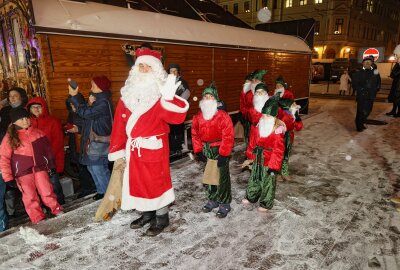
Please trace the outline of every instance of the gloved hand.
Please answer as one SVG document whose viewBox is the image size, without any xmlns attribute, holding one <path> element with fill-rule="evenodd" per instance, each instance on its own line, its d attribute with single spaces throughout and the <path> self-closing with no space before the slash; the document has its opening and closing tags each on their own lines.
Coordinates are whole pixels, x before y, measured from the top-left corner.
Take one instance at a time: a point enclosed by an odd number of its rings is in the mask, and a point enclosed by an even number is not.
<svg viewBox="0 0 400 270">
<path fill-rule="evenodd" d="M 219 155 L 217 159 L 217 167 L 219 168 L 225 166 L 227 161 L 228 161 L 228 157 L 227 156 L 223 156 Z"/>
<path fill-rule="evenodd" d="M 295 122 L 300 122 L 301 120 L 300 116 L 299 115 L 298 110 L 295 114 Z"/>
<path fill-rule="evenodd" d="M 251 89 L 251 84 L 253 83 L 249 82 L 245 82 L 247 83 L 244 83 L 243 88 L 243 92 L 246 93 Z"/>
<path fill-rule="evenodd" d="M 207 162 L 207 159 L 202 152 L 198 152 L 200 153 L 196 153 L 195 156 L 195 160 L 199 162 Z"/>
<path fill-rule="evenodd" d="M 49 169 L 48 171 L 49 177 L 50 177 L 54 176 L 57 172 L 56 173 L 56 169 L 52 168 L 54 169 Z"/>
<path fill-rule="evenodd" d="M 277 175 L 278 175 L 278 171 L 270 169 L 268 169 L 267 174 L 272 176 Z"/>
<path fill-rule="evenodd" d="M 17 187 L 18 189 L 16 181 L 14 180 L 6 182 L 5 182 L 8 187 L 16 189 Z"/>
<path fill-rule="evenodd" d="M 172 74 L 169 74 L 165 83 L 162 87 L 160 91 L 161 94 L 164 99 L 168 101 L 173 100 L 175 94 L 177 89 L 181 84 L 181 81 L 176 82 L 176 76 Z"/>
</svg>

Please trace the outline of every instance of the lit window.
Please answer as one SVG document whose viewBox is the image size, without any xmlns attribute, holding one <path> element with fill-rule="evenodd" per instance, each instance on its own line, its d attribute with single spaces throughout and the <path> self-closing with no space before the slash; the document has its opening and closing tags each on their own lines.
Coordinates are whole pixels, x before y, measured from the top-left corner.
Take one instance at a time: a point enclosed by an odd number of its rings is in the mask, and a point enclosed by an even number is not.
<svg viewBox="0 0 400 270">
<path fill-rule="evenodd" d="M 343 19 L 336 19 L 335 24 L 335 29 L 334 34 L 342 34 L 343 29 L 344 21 Z"/>
<path fill-rule="evenodd" d="M 314 0 L 315 2 L 315 4 L 319 4 L 323 2 L 323 0 Z"/>
<path fill-rule="evenodd" d="M 293 1 L 291 0 L 286 0 L 285 2 L 285 6 L 286 8 L 294 6 L 293 5 Z"/>
<path fill-rule="evenodd" d="M 248 13 L 250 12 L 250 1 L 246 1 L 245 3 L 244 1 L 244 10 L 247 14 Z"/>
<path fill-rule="evenodd" d="M 307 5 L 307 0 L 300 0 L 299 4 L 302 6 L 305 5 Z"/>
</svg>

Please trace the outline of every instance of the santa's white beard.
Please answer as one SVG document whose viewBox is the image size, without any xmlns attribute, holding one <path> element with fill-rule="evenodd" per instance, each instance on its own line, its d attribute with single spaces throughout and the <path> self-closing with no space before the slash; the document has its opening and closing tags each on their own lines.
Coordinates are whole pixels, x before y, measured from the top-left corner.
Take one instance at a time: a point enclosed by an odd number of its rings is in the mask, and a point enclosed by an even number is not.
<svg viewBox="0 0 400 270">
<path fill-rule="evenodd" d="M 272 132 L 274 128 L 275 122 L 275 118 L 269 117 L 267 118 L 261 118 L 258 124 L 258 126 L 260 137 L 268 137 Z"/>
<path fill-rule="evenodd" d="M 253 98 L 253 104 L 256 111 L 261 113 L 263 107 L 265 103 L 269 98 L 268 94 L 264 95 L 255 95 Z"/>
<path fill-rule="evenodd" d="M 275 94 L 279 93 L 280 97 L 282 97 L 284 93 L 284 89 L 285 90 L 282 86 L 282 88 L 275 89 L 274 94 Z"/>
<path fill-rule="evenodd" d="M 203 117 L 205 120 L 209 120 L 216 114 L 218 105 L 216 100 L 201 100 L 199 104 L 199 106 L 202 112 L 203 116 Z"/>
<path fill-rule="evenodd" d="M 130 111 L 134 112 L 139 105 L 143 107 L 148 107 L 147 110 L 151 108 L 157 101 L 161 96 L 160 92 L 160 88 L 163 84 L 165 80 L 164 76 L 157 78 L 152 72 L 148 73 L 140 73 L 137 67 L 133 67 L 126 82 L 124 87 L 121 90 L 121 98 L 125 105 Z"/>
</svg>

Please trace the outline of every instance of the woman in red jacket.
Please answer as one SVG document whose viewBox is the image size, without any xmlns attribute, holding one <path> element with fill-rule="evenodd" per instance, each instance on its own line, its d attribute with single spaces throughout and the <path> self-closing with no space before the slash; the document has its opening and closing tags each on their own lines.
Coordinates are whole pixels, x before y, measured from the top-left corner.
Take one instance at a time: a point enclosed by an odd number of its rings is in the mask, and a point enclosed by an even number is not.
<svg viewBox="0 0 400 270">
<path fill-rule="evenodd" d="M 231 186 L 229 170 L 229 156 L 232 150 L 234 142 L 234 133 L 232 121 L 230 117 L 225 111 L 217 109 L 218 95 L 217 90 L 212 84 L 202 92 L 203 98 L 200 102 L 201 111 L 193 117 L 192 130 L 192 141 L 194 153 L 196 154 L 196 160 L 205 162 L 208 159 L 218 160 L 217 164 L 220 174 L 219 181 L 219 185 L 206 185 L 206 192 L 208 200 L 207 204 L 203 208 L 203 212 L 210 212 L 215 208 L 219 207 L 217 217 L 222 218 L 226 217 L 228 213 L 231 209 L 230 204 L 232 199 L 231 190 Z"/>
<path fill-rule="evenodd" d="M 40 97 L 35 97 L 30 100 L 26 106 L 27 110 L 30 112 L 31 116 L 30 118 L 32 127 L 39 129 L 44 132 L 46 136 L 50 143 L 51 149 L 55 156 L 56 169 L 49 172 L 50 179 L 53 185 L 54 191 L 57 195 L 57 199 L 60 204 L 64 204 L 65 202 L 64 196 L 60 182 L 59 177 L 60 174 L 63 174 L 64 168 L 64 161 L 65 157 L 64 148 L 64 134 L 62 128 L 61 123 L 58 119 L 54 117 L 49 114 L 48 107 L 44 98 Z"/>
<path fill-rule="evenodd" d="M 12 124 L 8 127 L 7 133 L 2 142 L 1 147 L 0 168 L 4 181 L 8 182 L 15 179 L 22 194 L 22 198 L 26 211 L 32 222 L 35 224 L 44 219 L 45 215 L 41 207 L 38 192 L 43 203 L 51 210 L 52 214 L 57 215 L 61 214 L 63 209 L 58 202 L 51 183 L 49 179 L 48 171 L 55 168 L 54 158 L 48 140 L 43 132 L 30 126 L 29 112 L 22 108 L 15 108 L 10 111 L 10 116 Z"/>
</svg>

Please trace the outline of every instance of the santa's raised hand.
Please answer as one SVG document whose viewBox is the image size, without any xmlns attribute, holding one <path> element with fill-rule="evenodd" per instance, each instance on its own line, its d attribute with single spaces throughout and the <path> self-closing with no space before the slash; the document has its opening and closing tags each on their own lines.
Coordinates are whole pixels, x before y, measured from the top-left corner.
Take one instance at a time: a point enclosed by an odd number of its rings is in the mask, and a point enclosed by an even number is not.
<svg viewBox="0 0 400 270">
<path fill-rule="evenodd" d="M 176 82 L 176 76 L 172 74 L 169 74 L 165 83 L 161 88 L 160 92 L 162 96 L 165 100 L 173 100 L 175 94 L 177 89 L 181 84 L 181 81 Z"/>
</svg>

